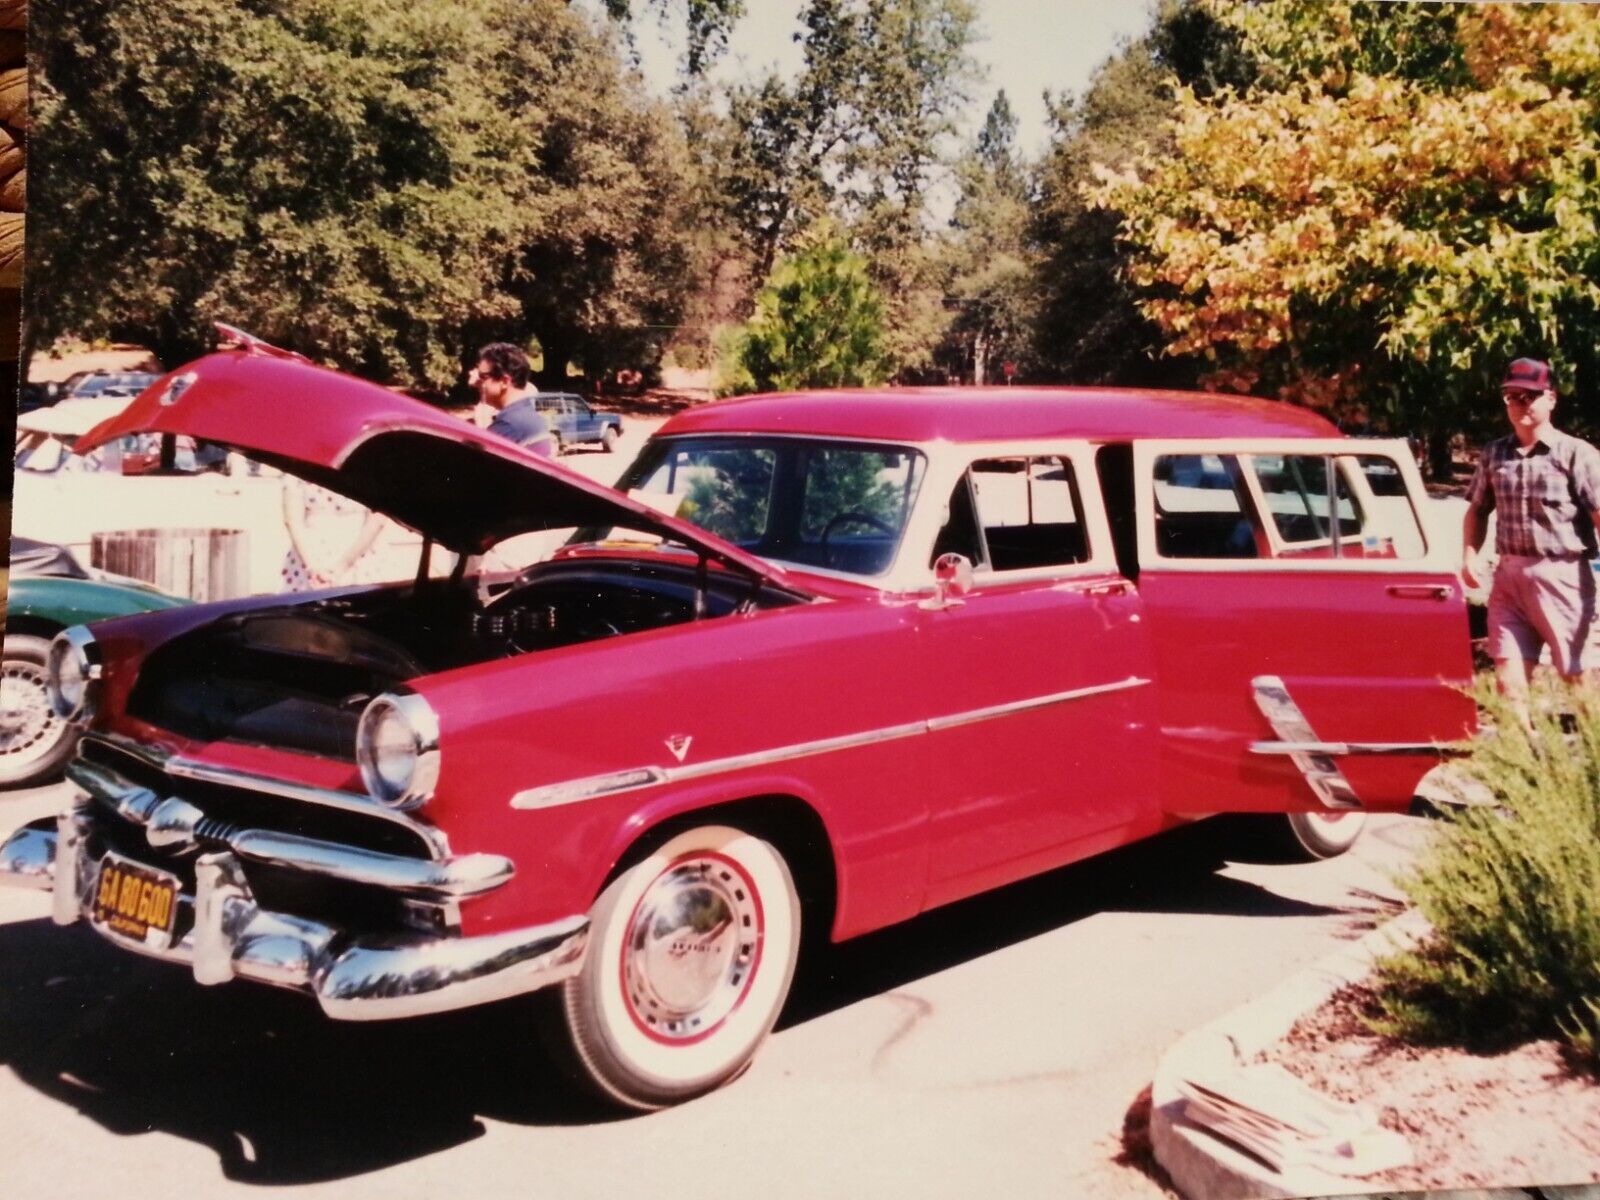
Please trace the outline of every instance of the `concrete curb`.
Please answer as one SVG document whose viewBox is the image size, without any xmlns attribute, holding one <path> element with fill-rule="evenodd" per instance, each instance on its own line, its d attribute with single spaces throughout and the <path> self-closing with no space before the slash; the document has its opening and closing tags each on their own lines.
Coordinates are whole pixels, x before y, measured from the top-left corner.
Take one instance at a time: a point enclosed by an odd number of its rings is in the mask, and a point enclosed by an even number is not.
<svg viewBox="0 0 1600 1200">
<path fill-rule="evenodd" d="M 1332 1197 L 1362 1192 L 1364 1181 L 1303 1167 L 1278 1172 L 1188 1121 L 1175 1083 L 1186 1071 L 1224 1068 L 1247 1061 L 1283 1038 L 1301 1016 L 1320 1006 L 1338 989 L 1367 975 L 1374 959 L 1414 944 L 1429 928 L 1420 914 L 1412 910 L 1290 978 L 1265 995 L 1184 1036 L 1161 1058 L 1153 1080 L 1150 1134 L 1154 1155 L 1180 1192 L 1194 1200 L 1254 1200 L 1258 1198 Z M 1505 1195 L 1521 1197 L 1524 1193 L 1514 1190 Z"/>
</svg>

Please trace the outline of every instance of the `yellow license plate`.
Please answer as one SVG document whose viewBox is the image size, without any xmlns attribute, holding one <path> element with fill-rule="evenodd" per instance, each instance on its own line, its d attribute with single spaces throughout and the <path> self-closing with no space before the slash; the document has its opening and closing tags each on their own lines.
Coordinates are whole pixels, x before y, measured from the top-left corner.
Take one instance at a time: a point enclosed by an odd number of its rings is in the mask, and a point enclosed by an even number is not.
<svg viewBox="0 0 1600 1200">
<path fill-rule="evenodd" d="M 94 916 L 98 923 L 116 933 L 138 942 L 165 947 L 170 941 L 178 904 L 179 885 L 174 876 L 108 854 L 102 861 L 94 904 Z"/>
</svg>

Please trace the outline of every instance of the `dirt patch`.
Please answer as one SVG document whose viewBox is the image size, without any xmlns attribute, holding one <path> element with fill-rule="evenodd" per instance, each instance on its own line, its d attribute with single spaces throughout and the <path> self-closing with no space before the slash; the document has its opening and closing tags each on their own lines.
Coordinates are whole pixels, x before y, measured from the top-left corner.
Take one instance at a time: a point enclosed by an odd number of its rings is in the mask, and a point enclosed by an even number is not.
<svg viewBox="0 0 1600 1200">
<path fill-rule="evenodd" d="M 1141 1172 L 1159 1187 L 1166 1196 L 1176 1198 L 1181 1195 L 1168 1174 L 1156 1158 L 1150 1134 L 1152 1102 L 1152 1088 L 1147 1086 L 1136 1098 L 1125 1115 L 1120 1139 L 1111 1160 L 1117 1165 Z"/>
<path fill-rule="evenodd" d="M 637 417 L 667 417 L 695 404 L 706 402 L 712 398 L 709 392 L 701 390 L 681 390 L 658 388 L 634 393 L 606 393 L 593 396 L 591 402 L 595 407 Z"/>
<path fill-rule="evenodd" d="M 1301 1019 L 1287 1037 L 1261 1058 L 1278 1063 L 1327 1096 L 1379 1109 L 1381 1124 L 1406 1136 L 1416 1159 L 1411 1166 L 1359 1180 L 1363 1191 L 1401 1191 L 1600 1182 L 1600 1082 L 1569 1069 L 1556 1042 L 1533 1042 L 1496 1055 L 1475 1055 L 1449 1047 L 1418 1047 L 1373 1035 L 1361 1018 L 1374 1010 L 1370 991 L 1357 985 L 1343 989 L 1321 1008 Z"/>
</svg>

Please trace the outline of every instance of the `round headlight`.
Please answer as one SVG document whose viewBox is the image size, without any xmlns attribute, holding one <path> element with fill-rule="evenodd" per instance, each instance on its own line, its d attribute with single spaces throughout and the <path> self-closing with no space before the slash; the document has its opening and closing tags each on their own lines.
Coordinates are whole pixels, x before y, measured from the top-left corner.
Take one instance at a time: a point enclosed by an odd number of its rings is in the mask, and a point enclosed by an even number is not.
<svg viewBox="0 0 1600 1200">
<path fill-rule="evenodd" d="M 94 686 L 100 677 L 101 670 L 98 651 L 93 638 L 85 627 L 75 626 L 57 635 L 51 644 L 47 668 L 47 692 L 52 709 L 58 717 L 68 720 L 85 719 L 91 715 Z"/>
<path fill-rule="evenodd" d="M 357 761 L 369 793 L 382 803 L 401 809 L 415 808 L 431 798 L 439 775 L 438 720 L 430 706 L 420 696 L 384 694 L 372 700 L 362 714 L 357 732 Z"/>
</svg>

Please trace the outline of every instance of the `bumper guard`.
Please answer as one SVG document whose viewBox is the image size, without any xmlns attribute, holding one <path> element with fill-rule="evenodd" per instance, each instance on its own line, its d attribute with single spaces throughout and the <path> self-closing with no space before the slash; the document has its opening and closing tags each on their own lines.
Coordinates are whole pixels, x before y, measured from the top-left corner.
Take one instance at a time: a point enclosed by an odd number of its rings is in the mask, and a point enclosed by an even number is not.
<svg viewBox="0 0 1600 1200">
<path fill-rule="evenodd" d="M 80 803 L 58 817 L 53 830 L 38 823 L 14 832 L 0 847 L 0 883 L 53 891 L 52 920 L 63 926 L 83 920 L 115 945 L 162 960 L 187 965 L 200 984 L 216 984 L 239 978 L 312 994 L 328 1016 L 346 1021 L 412 1017 L 473 1006 L 536 990 L 575 975 L 582 966 L 589 920 L 582 915 L 506 933 L 467 937 L 414 935 L 356 936 L 321 922 L 261 908 L 252 893 L 239 855 L 232 848 L 202 853 L 195 863 L 195 893 L 179 895 L 178 905 L 193 907 L 193 928 L 175 943 L 136 942 L 96 921 L 93 900 L 101 862 L 86 851 L 93 828 L 89 804 Z M 372 867 L 371 854 L 352 850 L 364 870 Z"/>
</svg>

